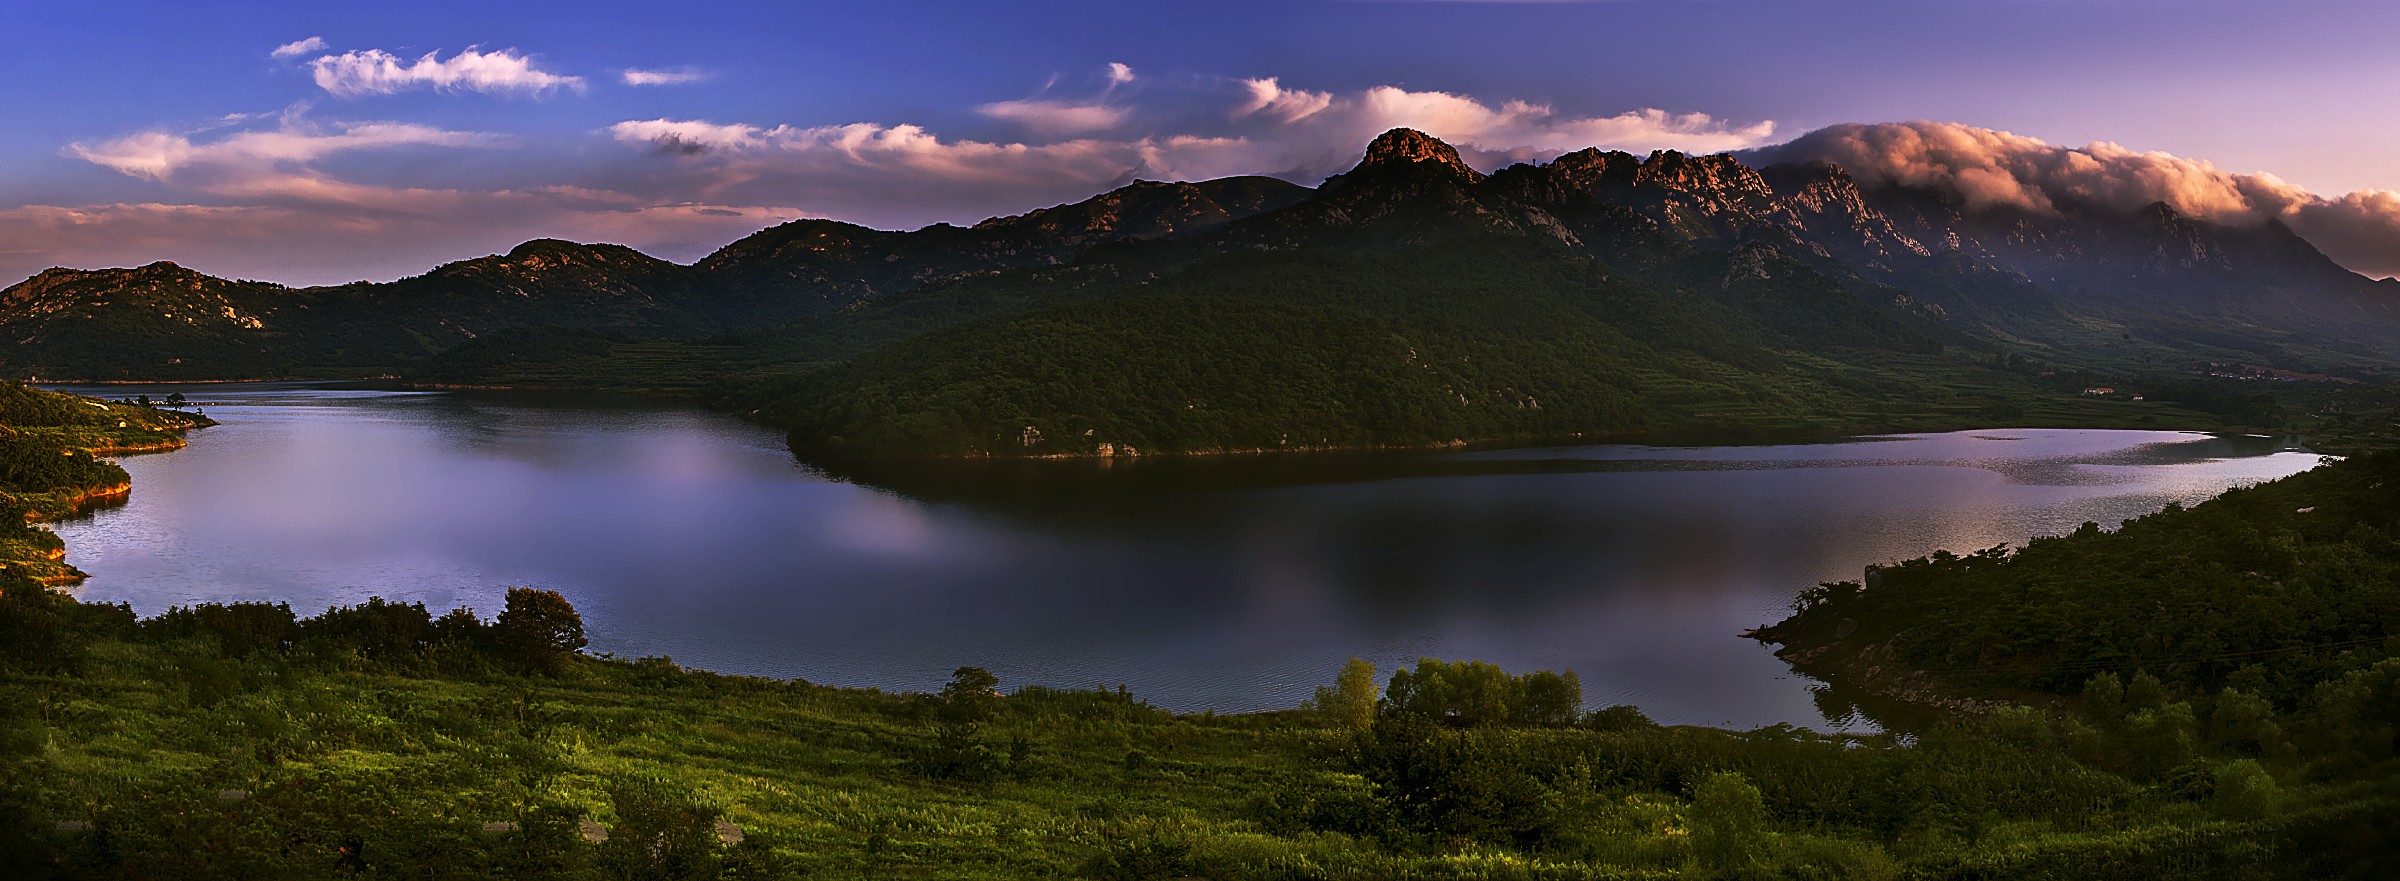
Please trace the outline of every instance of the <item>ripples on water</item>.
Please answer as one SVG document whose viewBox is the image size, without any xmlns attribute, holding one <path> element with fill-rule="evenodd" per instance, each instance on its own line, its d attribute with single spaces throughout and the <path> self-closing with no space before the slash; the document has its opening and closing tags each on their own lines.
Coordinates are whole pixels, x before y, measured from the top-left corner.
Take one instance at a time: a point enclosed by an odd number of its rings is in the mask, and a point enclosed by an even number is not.
<svg viewBox="0 0 2400 881">
<path fill-rule="evenodd" d="M 1242 710 L 1296 705 L 1353 653 L 1389 666 L 1422 655 L 1492 660 L 1512 670 L 1575 668 L 1593 706 L 1631 702 L 1667 723 L 1858 725 L 1739 631 L 1777 619 L 1796 590 L 1941 548 L 1961 552 L 2123 519 L 2305 469 L 2317 460 L 2274 439 L 2134 431 L 1998 430 L 1732 447 L 1595 446 L 1442 453 L 1097 462 L 903 463 L 816 469 L 793 461 L 775 432 L 706 411 L 612 398 L 249 385 L 86 390 L 115 397 L 183 391 L 225 424 L 196 434 L 186 451 L 123 460 L 137 486 L 131 503 L 60 526 L 73 563 L 94 574 L 80 595 L 155 612 L 175 603 L 284 599 L 304 614 L 372 596 L 494 612 L 505 585 L 557 588 L 582 608 L 597 652 L 669 656 L 696 667 L 848 685 L 929 690 L 960 664 L 986 665 L 1012 684 L 1116 685 L 1168 708 Z"/>
</svg>

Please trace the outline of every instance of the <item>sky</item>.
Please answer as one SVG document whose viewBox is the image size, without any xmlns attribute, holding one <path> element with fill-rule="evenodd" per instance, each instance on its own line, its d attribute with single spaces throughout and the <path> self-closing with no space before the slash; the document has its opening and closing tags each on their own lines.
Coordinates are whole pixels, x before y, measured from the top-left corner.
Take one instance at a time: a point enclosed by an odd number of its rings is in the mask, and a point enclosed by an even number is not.
<svg viewBox="0 0 2400 881">
<path fill-rule="evenodd" d="M 1863 178 L 1956 188 L 1973 200 L 2043 210 L 2063 200 L 2167 201 L 2200 217 L 2284 221 L 2353 270 L 2400 273 L 2400 120 L 2388 98 L 2400 84 L 2400 3 L 2247 0 L 1644 0 L 1523 2 L 861 3 L 527 3 L 62 3 L 0 2 L 0 121 L 0 285 L 52 266 L 91 268 L 171 260 L 211 274 L 301 285 L 402 277 L 541 237 L 622 243 L 683 262 L 778 221 L 825 216 L 889 229 L 960 223 L 1076 200 L 1133 180 L 1270 174 L 1311 185 L 1348 166 L 1377 131 L 1408 124 L 1450 141 L 1486 169 L 1590 146 L 1838 160 Z"/>
</svg>

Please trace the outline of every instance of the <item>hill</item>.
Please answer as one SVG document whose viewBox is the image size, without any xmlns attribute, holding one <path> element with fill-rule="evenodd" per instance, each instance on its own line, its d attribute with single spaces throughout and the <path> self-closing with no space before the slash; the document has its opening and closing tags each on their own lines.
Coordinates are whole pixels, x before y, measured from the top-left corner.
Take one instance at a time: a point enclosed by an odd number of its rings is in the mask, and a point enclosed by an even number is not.
<svg viewBox="0 0 2400 881">
<path fill-rule="evenodd" d="M 2070 536 L 2036 539 L 2020 549 L 1991 548 L 1962 556 L 1946 553 L 1869 570 L 1864 580 L 1823 585 L 1801 597 L 1795 616 L 1760 632 L 1801 669 L 1860 678 L 1867 668 L 1881 668 L 1895 687 L 2066 696 L 2081 695 L 2096 674 L 2144 675 L 2177 692 L 2202 695 L 2233 687 L 2291 707 L 2306 703 L 2327 685 L 2364 670 L 2400 671 L 2392 638 L 2400 620 L 2400 452 L 2386 451 L 2346 460 L 2265 485 L 2235 490 L 2188 510 L 2173 506 L 2107 533 L 2090 523 Z"/>
<path fill-rule="evenodd" d="M 1075 455 L 1414 445 L 1704 430 L 1753 433 L 1882 430 L 2012 421 L 2195 428 L 2257 425 L 2277 417 L 2242 394 L 2181 375 L 2206 362 L 2262 365 L 2287 375 L 2384 380 L 2400 344 L 2399 286 L 2349 274 L 2281 225 L 2202 222 L 2157 205 L 2129 212 L 2075 205 L 2051 217 L 1962 208 L 1936 191 L 1862 186 L 1839 167 L 1803 160 L 1752 167 L 1737 157 L 1585 150 L 1483 174 L 1438 140 L 1404 128 L 1376 138 L 1355 167 L 1312 190 L 1265 178 L 1130 185 L 1081 202 L 962 226 L 890 233 L 827 220 L 799 220 L 746 237 L 687 267 L 614 246 L 540 241 L 396 282 L 302 289 L 217 280 L 162 263 L 134 270 L 50 271 L 0 294 L 1 372 L 54 379 L 392 377 L 437 384 L 615 387 L 696 393 L 792 429 L 796 445 L 830 453 L 904 455 Z M 2149 406 L 2092 408 L 2065 376 L 2106 387 L 2141 384 Z"/>
</svg>

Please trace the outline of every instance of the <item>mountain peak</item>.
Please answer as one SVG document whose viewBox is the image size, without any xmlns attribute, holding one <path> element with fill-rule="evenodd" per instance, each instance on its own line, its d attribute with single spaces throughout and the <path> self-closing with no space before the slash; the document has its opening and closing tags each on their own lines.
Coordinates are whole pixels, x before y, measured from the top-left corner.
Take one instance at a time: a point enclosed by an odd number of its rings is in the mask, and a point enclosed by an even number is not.
<svg viewBox="0 0 2400 881">
<path fill-rule="evenodd" d="M 1466 164 L 1451 145 L 1418 130 L 1407 128 L 1394 128 L 1377 137 L 1368 147 L 1362 160 L 1352 173 L 1373 169 L 1416 169 L 1428 167 L 1445 172 L 1466 182 L 1480 181 L 1484 176 Z"/>
</svg>

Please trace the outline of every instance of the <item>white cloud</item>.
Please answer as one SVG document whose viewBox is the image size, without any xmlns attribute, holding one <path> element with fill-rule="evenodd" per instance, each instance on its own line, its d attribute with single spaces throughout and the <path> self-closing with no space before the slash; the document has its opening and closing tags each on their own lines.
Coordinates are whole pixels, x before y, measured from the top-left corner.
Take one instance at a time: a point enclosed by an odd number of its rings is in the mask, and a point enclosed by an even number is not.
<svg viewBox="0 0 2400 881">
<path fill-rule="evenodd" d="M 1325 110 L 1331 106 L 1333 97 L 1330 93 L 1283 89 L 1276 77 L 1241 80 L 1241 84 L 1251 95 L 1250 101 L 1235 110 L 1233 116 L 1237 119 L 1254 115 L 1261 115 L 1279 122 L 1289 123 L 1301 120 Z"/>
<path fill-rule="evenodd" d="M 1129 110 L 1102 104 L 1028 99 L 990 103 L 977 108 L 983 115 L 1016 123 L 1037 134 L 1049 136 L 1073 136 L 1114 129 L 1125 121 Z"/>
<path fill-rule="evenodd" d="M 329 45 L 321 36 L 312 36 L 304 39 L 280 45 L 270 52 L 271 57 L 279 59 L 291 58 L 326 49 Z"/>
<path fill-rule="evenodd" d="M 1108 66 L 1108 79 L 1112 86 L 1132 83 L 1136 78 L 1134 72 L 1130 66 L 1120 62 L 1111 62 Z"/>
<path fill-rule="evenodd" d="M 2208 162 L 2159 151 L 2137 151 L 2106 141 L 2072 149 L 2009 132 L 1952 123 L 1914 121 L 1902 123 L 1838 125 L 1810 132 L 1789 143 L 1759 151 L 1764 161 L 1827 161 L 1841 166 L 1865 184 L 1938 189 L 1956 194 L 1969 209 L 2006 208 L 2050 215 L 2077 205 L 2122 211 L 2161 201 L 2190 216 L 2224 223 L 2255 223 L 2268 218 L 2281 220 L 2337 261 L 2359 272 L 2383 276 L 2400 273 L 2400 194 L 2375 190 L 2333 198 L 2320 196 L 2267 173 L 2229 173 Z"/>
<path fill-rule="evenodd" d="M 329 93 L 343 97 L 395 93 L 420 88 L 475 91 L 480 93 L 542 95 L 559 89 L 584 90 L 585 82 L 581 77 L 557 74 L 540 69 L 530 57 L 507 49 L 487 53 L 471 47 L 445 60 L 436 51 L 410 62 L 381 50 L 356 51 L 320 57 L 310 63 L 315 83 Z"/>
<path fill-rule="evenodd" d="M 711 78 L 708 73 L 687 68 L 671 69 L 629 69 L 621 72 L 622 83 L 632 86 L 648 86 L 681 85 L 701 82 Z"/>
<path fill-rule="evenodd" d="M 614 124 L 607 131 L 618 140 L 630 143 L 646 143 L 664 152 L 693 153 L 715 150 L 738 150 L 763 146 L 769 137 L 788 131 L 788 127 L 765 130 L 746 124 L 720 124 L 694 120 L 671 120 L 662 118 L 653 120 L 625 121 Z"/>
</svg>

